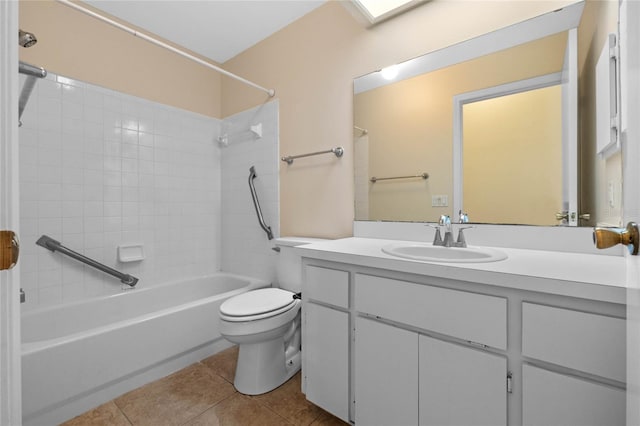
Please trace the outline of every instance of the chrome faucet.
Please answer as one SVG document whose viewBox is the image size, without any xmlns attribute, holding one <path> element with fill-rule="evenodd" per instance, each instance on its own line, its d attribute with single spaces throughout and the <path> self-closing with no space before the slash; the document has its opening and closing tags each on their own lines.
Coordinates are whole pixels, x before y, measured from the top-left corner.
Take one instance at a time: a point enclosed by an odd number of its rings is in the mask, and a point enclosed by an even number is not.
<svg viewBox="0 0 640 426">
<path fill-rule="evenodd" d="M 466 241 L 463 233 L 464 229 L 472 228 L 472 226 L 461 227 L 459 228 L 457 240 L 454 241 L 451 219 L 448 215 L 442 215 L 439 220 L 438 225 L 433 226 L 436 230 L 433 242 L 433 246 L 456 247 L 467 247 Z M 442 239 L 440 227 L 444 227 L 444 239 Z M 468 216 L 465 214 L 466 221 L 468 222 Z M 462 212 L 459 217 L 462 219 Z"/>
</svg>

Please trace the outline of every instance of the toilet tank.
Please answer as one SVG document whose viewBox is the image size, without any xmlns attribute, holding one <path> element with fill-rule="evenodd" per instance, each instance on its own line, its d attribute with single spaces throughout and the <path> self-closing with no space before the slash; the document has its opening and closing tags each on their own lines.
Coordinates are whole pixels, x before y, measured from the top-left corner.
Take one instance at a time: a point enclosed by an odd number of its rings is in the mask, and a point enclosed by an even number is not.
<svg viewBox="0 0 640 426">
<path fill-rule="evenodd" d="M 297 293 L 301 291 L 301 283 L 302 279 L 301 274 L 302 270 L 301 261 L 301 256 L 295 253 L 292 248 L 300 245 L 309 244 L 317 242 L 327 241 L 324 239 L 301 237 L 284 237 L 275 239 L 275 244 L 280 250 L 277 256 L 276 272 L 277 276 L 277 287 Z"/>
</svg>

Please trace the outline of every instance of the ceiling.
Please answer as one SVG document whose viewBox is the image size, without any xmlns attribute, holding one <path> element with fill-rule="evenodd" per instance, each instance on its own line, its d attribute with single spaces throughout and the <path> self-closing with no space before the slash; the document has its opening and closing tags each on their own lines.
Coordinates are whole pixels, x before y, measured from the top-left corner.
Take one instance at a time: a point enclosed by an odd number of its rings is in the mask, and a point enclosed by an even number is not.
<svg viewBox="0 0 640 426">
<path fill-rule="evenodd" d="M 206 57 L 221 64 L 254 45 L 323 4 L 325 0 L 160 0 L 85 0 L 86 3 L 109 14 Z"/>
</svg>

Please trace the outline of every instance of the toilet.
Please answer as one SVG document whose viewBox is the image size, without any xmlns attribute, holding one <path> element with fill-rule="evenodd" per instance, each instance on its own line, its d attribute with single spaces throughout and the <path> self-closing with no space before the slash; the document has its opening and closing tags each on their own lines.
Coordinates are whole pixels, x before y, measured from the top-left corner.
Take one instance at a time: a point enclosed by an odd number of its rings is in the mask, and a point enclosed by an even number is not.
<svg viewBox="0 0 640 426">
<path fill-rule="evenodd" d="M 324 240 L 311 238 L 290 237 L 276 239 L 275 243 L 279 253 L 277 257 L 277 281 L 272 287 L 253 290 L 227 299 L 220 307 L 220 332 L 225 339 L 240 346 L 234 382 L 234 386 L 240 393 L 251 395 L 266 393 L 278 387 L 299 371 L 301 364 L 300 334 L 301 314 L 301 301 L 299 297 L 294 297 L 301 289 L 301 258 L 293 252 L 292 247 Z"/>
</svg>

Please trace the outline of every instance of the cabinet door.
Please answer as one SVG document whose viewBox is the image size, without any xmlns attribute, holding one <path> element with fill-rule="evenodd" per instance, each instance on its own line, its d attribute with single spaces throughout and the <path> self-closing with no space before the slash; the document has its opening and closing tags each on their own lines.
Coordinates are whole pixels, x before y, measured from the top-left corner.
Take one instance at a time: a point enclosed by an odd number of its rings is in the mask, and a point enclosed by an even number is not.
<svg viewBox="0 0 640 426">
<path fill-rule="evenodd" d="M 492 426 L 507 425 L 507 395 L 506 388 L 507 358 L 464 346 L 442 341 L 421 335 L 419 342 L 419 400 L 420 425 L 488 425 Z"/>
<path fill-rule="evenodd" d="M 305 358 L 304 373 L 306 381 L 306 398 L 315 404 L 345 421 L 349 421 L 349 318 L 347 313 L 311 303 L 306 303 L 303 309 L 305 319 L 303 329 L 304 341 L 303 354 Z"/>
<path fill-rule="evenodd" d="M 610 426 L 625 425 L 626 403 L 624 390 L 549 371 L 528 365 L 523 365 L 523 425 L 573 425 L 590 426 L 605 425 Z"/>
<path fill-rule="evenodd" d="M 358 426 L 381 425 L 418 425 L 418 334 L 358 316 L 356 320 L 355 357 L 355 421 Z"/>
</svg>

